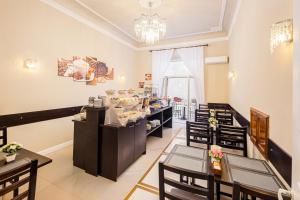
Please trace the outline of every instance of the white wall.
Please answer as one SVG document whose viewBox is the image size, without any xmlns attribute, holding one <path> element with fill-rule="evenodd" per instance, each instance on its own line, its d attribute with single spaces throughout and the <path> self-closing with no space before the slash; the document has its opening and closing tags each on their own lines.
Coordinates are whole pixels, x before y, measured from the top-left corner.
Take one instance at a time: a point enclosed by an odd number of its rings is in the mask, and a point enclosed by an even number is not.
<svg viewBox="0 0 300 200">
<path fill-rule="evenodd" d="M 123 89 L 137 86 L 138 79 L 135 75 L 137 68 L 136 64 L 137 56 L 136 51 L 106 36 L 105 36 L 68 16 L 37 0 L 28 0 L 24 1 L 16 0 L 0 0 L 0 89 L 1 93 L 0 108 L 0 115 L 8 114 L 82 105 L 86 104 L 89 96 L 96 96 L 103 93 L 107 88 Z M 9 129 L 9 141 L 16 141 L 24 144 L 26 148 L 37 151 L 71 140 L 73 135 L 73 125 L 70 118 L 54 120 Z M 83 83 L 73 82 L 71 78 L 57 77 L 57 58 L 71 58 L 76 55 L 81 56 L 93 56 L 115 68 L 115 80 L 95 86 L 87 86 Z M 33 58 L 38 60 L 39 68 L 33 71 L 23 68 L 22 61 L 27 58 Z M 124 81 L 118 80 L 119 75 L 124 75 L 127 79 Z"/>
<path fill-rule="evenodd" d="M 230 61 L 229 68 L 237 73 L 237 79 L 229 83 L 229 102 L 235 108 L 245 117 L 250 118 L 250 106 L 270 115 L 270 138 L 289 154 L 292 155 L 292 64 L 293 44 L 279 46 L 272 55 L 270 51 L 270 28 L 273 23 L 292 17 L 292 0 L 274 0 L 270 1 L 252 0 L 242 0 L 240 10 L 231 36 L 229 42 L 229 53 Z"/>
<path fill-rule="evenodd" d="M 294 73 L 293 71 L 294 77 L 293 76 L 294 82 L 294 87 L 293 94 L 294 92 L 293 105 L 293 109 L 294 113 L 293 118 L 293 123 L 294 127 L 293 132 L 293 151 L 292 155 L 293 159 L 293 174 L 292 178 L 293 184 L 293 189 L 295 192 L 295 199 L 299 200 L 300 198 L 300 147 L 299 143 L 300 139 L 300 122 L 299 124 L 300 118 L 300 89 L 299 91 L 300 85 L 300 1 L 298 0 L 294 0 L 293 10 L 294 28 Z"/>
</svg>

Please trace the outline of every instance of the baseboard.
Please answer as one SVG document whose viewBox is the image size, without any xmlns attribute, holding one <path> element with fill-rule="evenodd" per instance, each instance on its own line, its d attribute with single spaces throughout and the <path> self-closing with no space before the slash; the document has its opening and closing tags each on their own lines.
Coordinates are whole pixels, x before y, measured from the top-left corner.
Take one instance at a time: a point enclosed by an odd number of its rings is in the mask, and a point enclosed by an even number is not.
<svg viewBox="0 0 300 200">
<path fill-rule="evenodd" d="M 52 153 L 67 147 L 73 145 L 73 140 L 71 140 L 66 142 L 53 146 L 38 152 L 38 154 L 45 155 Z"/>
</svg>

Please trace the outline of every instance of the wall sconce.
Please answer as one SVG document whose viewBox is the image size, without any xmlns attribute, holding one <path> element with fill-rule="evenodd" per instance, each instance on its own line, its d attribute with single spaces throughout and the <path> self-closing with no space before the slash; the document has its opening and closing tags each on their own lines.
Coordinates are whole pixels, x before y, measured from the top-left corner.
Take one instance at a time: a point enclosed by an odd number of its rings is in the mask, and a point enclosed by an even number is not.
<svg viewBox="0 0 300 200">
<path fill-rule="evenodd" d="M 228 74 L 228 79 L 235 80 L 236 80 L 237 76 L 237 73 L 234 71 L 230 71 Z"/>
<path fill-rule="evenodd" d="M 121 75 L 120 77 L 119 75 L 119 79 L 122 81 L 125 81 L 126 77 L 125 79 L 125 76 Z"/>
<path fill-rule="evenodd" d="M 24 66 L 29 69 L 36 69 L 37 67 L 37 60 L 33 59 L 28 59 L 24 60 Z"/>
<path fill-rule="evenodd" d="M 284 43 L 289 43 L 293 41 L 293 21 L 292 19 L 288 19 L 276 23 L 272 25 L 271 30 L 271 42 L 270 40 L 271 53 L 273 53 L 275 48 L 279 46 Z"/>
</svg>

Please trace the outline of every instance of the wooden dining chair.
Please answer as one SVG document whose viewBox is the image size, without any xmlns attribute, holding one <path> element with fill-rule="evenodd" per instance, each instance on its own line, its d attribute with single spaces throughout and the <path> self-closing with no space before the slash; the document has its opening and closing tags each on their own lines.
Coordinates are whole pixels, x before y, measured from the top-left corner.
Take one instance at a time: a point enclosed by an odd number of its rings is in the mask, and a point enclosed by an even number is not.
<svg viewBox="0 0 300 200">
<path fill-rule="evenodd" d="M 187 146 L 191 146 L 191 142 L 201 144 L 205 144 L 207 145 L 207 149 L 210 149 L 210 145 L 212 144 L 213 140 L 212 134 L 210 130 L 210 126 L 209 123 L 195 122 L 186 121 L 186 130 Z"/>
<path fill-rule="evenodd" d="M 214 176 L 207 173 L 193 172 L 188 170 L 184 170 L 179 168 L 166 165 L 161 161 L 159 164 L 159 196 L 160 200 L 170 199 L 171 200 L 214 200 Z M 172 179 L 165 176 L 165 171 L 173 173 L 178 175 L 181 177 L 187 177 L 193 179 L 198 179 L 202 180 L 207 181 L 207 187 L 201 187 L 178 180 Z"/>
<path fill-rule="evenodd" d="M 23 159 L 23 160 L 18 161 L 2 166 L 0 172 L 0 185 L 2 185 L 2 188 L 0 190 L 0 197 L 6 194 L 8 194 L 12 192 L 14 193 L 13 198 L 13 200 L 19 200 L 27 198 L 29 200 L 34 200 L 35 198 L 36 185 L 37 173 L 37 167 L 38 161 L 36 160 Z M 20 194 L 18 193 L 19 189 L 22 186 L 26 186 L 27 189 Z"/>
<path fill-rule="evenodd" d="M 201 109 L 196 109 L 195 112 L 195 122 L 205 122 L 207 123 L 210 116 L 209 110 L 208 109 L 204 109 L 200 110 Z"/>
<path fill-rule="evenodd" d="M 229 111 L 225 111 L 227 110 L 223 111 L 217 111 L 216 114 L 216 118 L 218 122 L 218 124 L 227 125 L 233 125 L 233 113 Z"/>
<path fill-rule="evenodd" d="M 220 146 L 228 149 L 239 150 L 243 152 L 243 156 L 247 157 L 247 136 L 248 128 L 246 127 L 239 127 L 224 125 L 220 125 L 217 127 L 216 138 L 216 144 Z"/>
<path fill-rule="evenodd" d="M 180 102 L 175 102 L 174 100 L 173 105 L 173 113 L 174 117 L 180 118 L 182 114 L 182 103 Z"/>
<path fill-rule="evenodd" d="M 206 104 L 199 104 L 199 110 L 204 109 L 209 109 L 208 105 Z"/>
<path fill-rule="evenodd" d="M 7 144 L 7 128 L 5 127 L 0 127 L 0 147 L 1 147 Z"/>
<path fill-rule="evenodd" d="M 261 190 L 244 185 L 241 184 L 237 182 L 234 182 L 233 189 L 233 194 L 232 199 L 235 200 L 248 199 L 248 196 L 252 197 L 250 198 L 253 199 L 272 200 L 278 200 L 277 194 Z"/>
</svg>

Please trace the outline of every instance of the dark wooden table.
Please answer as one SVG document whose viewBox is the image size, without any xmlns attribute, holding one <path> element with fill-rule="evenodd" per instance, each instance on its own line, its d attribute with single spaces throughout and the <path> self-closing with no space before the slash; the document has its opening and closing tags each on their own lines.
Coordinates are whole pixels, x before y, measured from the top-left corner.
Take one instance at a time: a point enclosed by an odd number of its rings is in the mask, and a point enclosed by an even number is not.
<svg viewBox="0 0 300 200">
<path fill-rule="evenodd" d="M 22 149 L 18 151 L 17 154 L 15 161 L 19 161 L 23 159 L 27 158 L 31 160 L 37 159 L 38 161 L 38 168 L 39 168 L 48 164 L 52 162 L 52 159 L 49 158 L 33 152 L 26 149 Z M 2 160 L 0 160 L 0 169 L 3 166 L 9 164 L 7 163 L 6 162 L 4 156 Z"/>
<path fill-rule="evenodd" d="M 286 189 L 285 187 L 273 171 L 269 166 L 265 160 L 259 160 L 231 154 L 225 154 L 225 155 L 222 161 L 222 175 L 220 176 L 216 175 L 215 177 L 217 198 L 220 199 L 220 195 L 225 193 L 221 193 L 220 188 L 220 184 L 225 185 L 232 187 L 235 180 L 236 181 L 248 185 L 252 187 L 271 192 L 277 193 L 278 189 L 281 188 Z M 164 163 L 180 168 L 199 172 L 209 173 L 211 172 L 210 167 L 211 163 L 208 154 L 207 150 L 199 148 L 180 145 L 175 145 L 165 160 Z"/>
<path fill-rule="evenodd" d="M 38 168 L 42 167 L 52 162 L 52 159 L 49 158 L 33 152 L 25 149 L 22 149 L 17 152 L 16 159 L 13 161 L 9 163 L 6 163 L 6 161 L 4 157 L 0 160 L 0 172 L 3 171 L 5 171 L 15 167 L 19 164 L 23 162 L 26 162 L 26 160 L 38 160 Z M 14 197 L 18 196 L 19 192 L 19 189 L 17 189 L 13 191 L 13 193 Z M 18 181 L 18 178 L 17 179 Z"/>
</svg>

